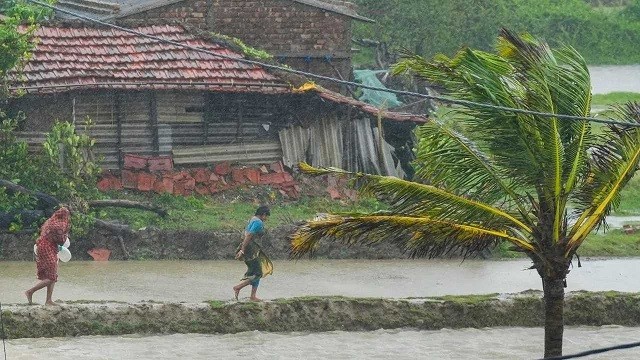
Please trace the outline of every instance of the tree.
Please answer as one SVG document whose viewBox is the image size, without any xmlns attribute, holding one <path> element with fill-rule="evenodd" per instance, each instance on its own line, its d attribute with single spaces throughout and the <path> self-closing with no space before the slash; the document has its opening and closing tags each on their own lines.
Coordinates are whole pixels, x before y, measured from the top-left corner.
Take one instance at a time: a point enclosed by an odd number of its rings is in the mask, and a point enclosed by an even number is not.
<svg viewBox="0 0 640 360">
<path fill-rule="evenodd" d="M 451 108 L 457 131 L 437 120 L 419 128 L 416 167 L 420 183 L 400 180 L 396 178 L 344 172 L 338 169 L 315 169 L 303 164 L 303 171 L 312 174 L 342 173 L 353 177 L 360 191 L 372 194 L 389 204 L 389 210 L 371 214 L 334 215 L 303 224 L 292 237 L 292 257 L 313 252 L 322 239 L 338 239 L 347 244 L 391 241 L 403 246 L 412 257 L 434 257 L 458 252 L 466 257 L 505 240 L 529 257 L 542 280 L 545 308 L 545 357 L 562 355 L 564 289 L 570 263 L 576 252 L 591 231 L 604 224 L 606 215 L 619 203 L 620 191 L 637 170 L 640 156 L 640 104 L 631 103 L 615 109 L 616 118 L 624 125 L 606 125 L 596 134 L 590 122 L 521 113 L 478 105 L 479 103 L 540 112 L 584 117 L 590 114 L 591 92 L 589 72 L 583 59 L 573 48 L 566 46 L 553 50 L 545 43 L 527 35 L 518 36 L 504 29 L 498 38 L 496 54 L 463 48 L 454 58 L 439 56 L 430 62 L 419 56 L 408 55 L 393 68 L 396 73 L 411 73 L 442 86 L 451 97 L 471 102 Z"/>
</svg>

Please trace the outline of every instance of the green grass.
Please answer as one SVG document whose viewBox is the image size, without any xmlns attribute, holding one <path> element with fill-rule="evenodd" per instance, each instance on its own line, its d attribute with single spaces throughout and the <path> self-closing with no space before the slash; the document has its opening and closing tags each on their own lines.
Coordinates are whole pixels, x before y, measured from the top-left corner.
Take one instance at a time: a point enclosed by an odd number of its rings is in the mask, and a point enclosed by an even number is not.
<svg viewBox="0 0 640 360">
<path fill-rule="evenodd" d="M 99 211 L 98 216 L 103 219 L 121 220 L 135 229 L 152 226 L 167 230 L 186 229 L 204 231 L 235 230 L 242 229 L 261 202 L 240 197 L 241 190 L 235 193 L 231 191 L 225 195 L 225 199 L 218 197 L 191 196 L 185 197 L 181 196 L 131 193 L 132 194 L 121 193 L 113 194 L 114 198 L 123 198 L 155 204 L 168 210 L 169 215 L 163 219 L 154 213 L 133 209 L 110 209 Z M 285 202 L 281 201 L 267 202 L 270 206 L 272 215 L 269 219 L 269 226 L 274 227 L 310 219 L 318 213 L 328 213 L 376 211 L 384 208 L 384 205 L 372 198 L 363 198 L 355 202 L 345 202 L 333 201 L 327 198 L 309 197 L 304 197 L 297 201 Z"/>
<path fill-rule="evenodd" d="M 630 234 L 626 234 L 621 230 L 615 229 L 603 234 L 593 234 L 589 235 L 583 244 L 579 247 L 578 254 L 581 256 L 618 256 L 635 257 L 640 256 L 640 233 Z"/>
<path fill-rule="evenodd" d="M 640 215 L 640 174 L 636 174 L 626 185 L 621 192 L 621 200 L 619 206 L 614 210 L 613 214 L 618 215 Z"/>
<path fill-rule="evenodd" d="M 610 93 L 604 94 L 599 94 L 593 95 L 592 102 L 592 106 L 597 107 L 602 106 L 606 106 L 616 104 L 621 104 L 626 103 L 630 101 L 640 101 L 640 93 L 630 92 L 614 92 Z"/>
</svg>

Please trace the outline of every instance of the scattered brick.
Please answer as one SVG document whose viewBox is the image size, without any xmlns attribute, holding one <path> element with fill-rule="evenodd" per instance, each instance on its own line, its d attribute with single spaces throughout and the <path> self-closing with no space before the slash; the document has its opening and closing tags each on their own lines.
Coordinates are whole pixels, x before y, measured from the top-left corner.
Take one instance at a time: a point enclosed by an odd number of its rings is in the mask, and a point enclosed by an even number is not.
<svg viewBox="0 0 640 360">
<path fill-rule="evenodd" d="M 260 180 L 260 184 L 264 184 L 279 185 L 279 184 L 286 183 L 288 179 L 288 178 L 284 175 L 288 173 L 268 173 L 270 174 L 265 174 L 261 175 Z M 289 174 L 289 176 L 293 181 L 293 179 Z"/>
<path fill-rule="evenodd" d="M 193 179 L 194 177 L 196 183 L 200 183 L 200 184 L 209 182 L 210 174 L 206 169 L 200 168 L 193 170 Z"/>
<path fill-rule="evenodd" d="M 164 177 L 161 179 L 159 179 L 155 182 L 154 187 L 154 191 L 158 193 L 173 193 L 174 183 L 173 179 L 170 177 Z"/>
<path fill-rule="evenodd" d="M 221 175 L 222 176 L 227 175 L 231 173 L 231 168 L 228 162 L 223 162 L 216 164 L 214 167 L 214 171 L 217 175 Z"/>
<path fill-rule="evenodd" d="M 123 170 L 121 175 L 122 177 L 122 185 L 124 188 L 133 189 L 137 188 L 138 176 L 136 172 L 128 170 Z"/>
<path fill-rule="evenodd" d="M 148 160 L 148 166 L 149 170 L 153 172 L 164 171 L 173 171 L 173 162 L 171 157 L 167 156 L 161 156 L 159 157 L 153 157 Z"/>
<path fill-rule="evenodd" d="M 148 162 L 148 157 L 130 154 L 125 154 L 124 157 L 124 169 L 139 170 L 146 169 Z"/>
<path fill-rule="evenodd" d="M 105 192 L 111 190 L 111 177 L 103 177 L 98 181 L 97 186 L 100 191 Z"/>
<path fill-rule="evenodd" d="M 280 161 L 270 164 L 269 166 L 272 171 L 278 173 L 283 173 L 284 171 L 284 167 L 281 161 Z"/>
<path fill-rule="evenodd" d="M 108 261 L 111 253 L 111 251 L 107 249 L 103 248 L 95 248 L 87 251 L 87 252 L 94 260 L 95 261 Z"/>
<path fill-rule="evenodd" d="M 248 168 L 244 170 L 245 177 L 253 184 L 259 184 L 260 182 L 261 173 L 259 169 L 252 168 Z"/>
<path fill-rule="evenodd" d="M 233 182 L 238 183 L 244 183 L 246 182 L 244 174 L 244 169 L 234 168 L 232 170 L 232 176 Z"/>
<path fill-rule="evenodd" d="M 157 177 L 153 174 L 145 172 L 143 172 L 138 175 L 138 182 L 137 189 L 141 191 L 149 191 L 154 189 L 154 185 L 156 181 Z"/>
<path fill-rule="evenodd" d="M 190 177 L 187 178 L 181 181 L 184 183 L 184 188 L 187 190 L 194 190 L 196 185 L 196 182 L 194 178 Z"/>
<path fill-rule="evenodd" d="M 209 195 L 210 193 L 209 187 L 205 185 L 201 184 L 197 184 L 195 188 L 195 192 L 201 195 Z"/>
</svg>

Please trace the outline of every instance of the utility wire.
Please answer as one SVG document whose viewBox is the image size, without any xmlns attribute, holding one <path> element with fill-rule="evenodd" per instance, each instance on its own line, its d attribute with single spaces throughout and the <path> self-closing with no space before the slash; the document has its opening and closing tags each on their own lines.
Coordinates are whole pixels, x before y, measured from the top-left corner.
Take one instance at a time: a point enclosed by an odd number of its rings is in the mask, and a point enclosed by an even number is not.
<svg viewBox="0 0 640 360">
<path fill-rule="evenodd" d="M 143 33 L 138 31 L 113 24 L 97 19 L 60 8 L 37 0 L 26 0 L 28 2 L 85 20 L 125 32 L 198 52 L 204 53 L 213 56 L 245 63 L 267 68 L 332 82 L 344 85 L 348 85 L 366 89 L 435 100 L 445 103 L 468 106 L 478 107 L 550 118 L 554 117 L 558 119 L 588 121 L 605 124 L 632 127 L 640 127 L 639 123 L 630 123 L 608 119 L 549 113 L 474 102 L 466 100 L 452 99 L 441 96 L 423 94 L 415 92 L 406 91 L 375 87 L 335 78 L 266 63 L 258 61 L 225 55 L 217 54 L 208 50 L 155 36 Z"/>
<path fill-rule="evenodd" d="M 623 344 L 614 346 L 596 349 L 586 351 L 574 354 L 569 355 L 552 357 L 541 359 L 542 360 L 560 360 L 577 358 L 611 351 L 616 350 L 632 348 L 640 346 L 640 342 L 635 342 L 633 343 Z"/>
<path fill-rule="evenodd" d="M 3 345 L 4 359 L 7 360 L 6 344 L 5 341 L 6 336 L 4 326 L 4 321 L 2 309 L 2 304 L 0 301 L 0 321 L 2 333 L 2 341 Z"/>
</svg>

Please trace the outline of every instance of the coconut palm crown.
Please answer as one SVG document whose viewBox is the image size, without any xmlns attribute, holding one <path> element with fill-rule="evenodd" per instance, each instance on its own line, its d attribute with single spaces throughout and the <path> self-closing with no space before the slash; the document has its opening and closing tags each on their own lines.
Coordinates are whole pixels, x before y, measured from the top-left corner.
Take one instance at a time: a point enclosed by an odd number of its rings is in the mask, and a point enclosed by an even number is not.
<svg viewBox="0 0 640 360">
<path fill-rule="evenodd" d="M 602 130 L 595 134 L 589 121 L 515 112 L 501 108 L 482 106 L 475 103 L 547 113 L 586 117 L 590 115 L 591 92 L 590 76 L 585 61 L 576 50 L 568 46 L 552 49 L 544 42 L 527 35 L 517 35 L 502 29 L 494 53 L 464 49 L 451 58 L 441 55 L 430 62 L 419 56 L 407 55 L 394 68 L 394 74 L 409 73 L 442 87 L 447 96 L 469 102 L 451 108 L 447 116 L 454 121 L 433 121 L 418 129 L 415 167 L 419 182 L 405 181 L 398 178 L 348 172 L 333 168 L 317 169 L 301 163 L 301 169 L 310 174 L 344 174 L 353 178 L 359 191 L 374 195 L 389 205 L 388 211 L 369 214 L 334 215 L 306 223 L 292 236 L 291 255 L 297 257 L 313 252 L 322 239 L 334 239 L 349 244 L 359 243 L 396 242 L 414 257 L 430 257 L 458 253 L 467 256 L 505 240 L 530 257 L 542 280 L 545 303 L 545 356 L 562 355 L 564 287 L 571 260 L 589 233 L 605 223 L 605 216 L 619 203 L 621 190 L 636 172 L 640 155 L 640 105 L 631 103 L 614 109 L 615 119 L 624 124 L 602 126 Z"/>
</svg>

